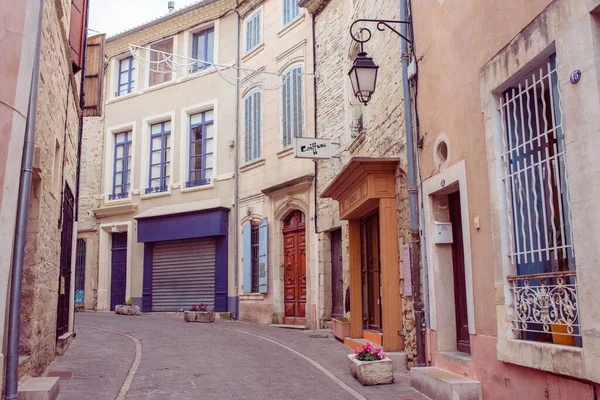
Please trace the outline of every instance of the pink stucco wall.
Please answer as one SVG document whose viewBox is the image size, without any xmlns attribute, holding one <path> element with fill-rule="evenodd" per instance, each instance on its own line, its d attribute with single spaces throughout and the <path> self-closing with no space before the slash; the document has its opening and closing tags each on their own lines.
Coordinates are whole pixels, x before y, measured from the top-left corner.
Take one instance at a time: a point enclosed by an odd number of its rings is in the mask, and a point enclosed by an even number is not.
<svg viewBox="0 0 600 400">
<path fill-rule="evenodd" d="M 546 372 L 498 361 L 496 355 L 496 337 L 481 335 L 471 335 L 471 341 L 472 359 L 469 361 L 464 358 L 459 358 L 448 353 L 439 353 L 437 347 L 437 332 L 429 329 L 427 333 L 431 351 L 428 355 L 431 360 L 431 365 L 462 375 L 473 377 L 481 382 L 483 399 L 505 400 L 534 399 L 567 400 L 595 400 L 594 393 L 594 386 L 596 386 L 596 393 L 600 393 L 600 385 L 593 385 Z"/>
</svg>

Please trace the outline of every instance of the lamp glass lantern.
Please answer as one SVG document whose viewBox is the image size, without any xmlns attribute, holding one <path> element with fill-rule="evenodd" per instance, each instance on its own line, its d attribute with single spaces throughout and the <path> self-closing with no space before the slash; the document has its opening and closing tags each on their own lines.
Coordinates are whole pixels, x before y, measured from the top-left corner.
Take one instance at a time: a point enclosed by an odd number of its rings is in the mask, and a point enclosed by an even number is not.
<svg viewBox="0 0 600 400">
<path fill-rule="evenodd" d="M 358 98 L 360 102 L 366 105 L 370 100 L 372 95 L 375 91 L 378 71 L 379 67 L 373 61 L 372 57 L 367 57 L 367 52 L 361 51 L 357 56 L 351 69 L 349 75 L 351 82 L 354 95 Z"/>
</svg>

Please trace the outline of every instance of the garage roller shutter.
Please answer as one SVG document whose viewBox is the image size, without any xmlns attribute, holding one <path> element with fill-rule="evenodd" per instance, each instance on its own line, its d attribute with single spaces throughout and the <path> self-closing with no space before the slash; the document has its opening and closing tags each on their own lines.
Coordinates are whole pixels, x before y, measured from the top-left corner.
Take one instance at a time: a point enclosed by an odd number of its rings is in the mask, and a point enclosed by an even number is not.
<svg viewBox="0 0 600 400">
<path fill-rule="evenodd" d="M 215 240 L 210 238 L 155 243 L 153 253 L 152 282 L 152 311 L 169 311 L 188 310 L 192 304 L 204 303 L 209 305 L 209 310 L 214 310 L 215 284 Z"/>
</svg>

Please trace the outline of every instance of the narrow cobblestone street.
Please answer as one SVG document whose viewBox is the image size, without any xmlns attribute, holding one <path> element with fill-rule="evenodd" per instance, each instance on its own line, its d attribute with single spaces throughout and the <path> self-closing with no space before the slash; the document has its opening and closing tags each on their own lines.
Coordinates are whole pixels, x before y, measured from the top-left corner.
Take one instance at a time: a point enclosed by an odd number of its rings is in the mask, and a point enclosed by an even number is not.
<svg viewBox="0 0 600 400">
<path fill-rule="evenodd" d="M 306 331 L 287 330 L 239 322 L 218 320 L 211 324 L 198 324 L 184 323 L 182 315 L 164 315 L 150 314 L 137 317 L 124 317 L 106 313 L 77 313 L 76 318 L 76 336 L 65 356 L 57 357 L 46 372 L 46 376 L 60 376 L 60 400 L 127 399 L 252 399 L 264 398 L 281 399 L 428 399 L 410 387 L 408 373 L 396 372 L 394 385 L 363 387 L 349 374 L 346 357 L 350 350 L 332 338 Z M 134 375 L 127 392 L 128 382 L 128 373 Z M 138 340 L 141 345 L 141 357 L 135 346 Z"/>
</svg>

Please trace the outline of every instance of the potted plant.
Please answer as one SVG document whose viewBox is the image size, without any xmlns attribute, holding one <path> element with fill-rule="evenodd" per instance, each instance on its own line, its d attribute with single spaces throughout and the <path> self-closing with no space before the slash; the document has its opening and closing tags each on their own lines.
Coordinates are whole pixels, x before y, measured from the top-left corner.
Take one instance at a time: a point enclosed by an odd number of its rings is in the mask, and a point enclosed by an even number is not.
<svg viewBox="0 0 600 400">
<path fill-rule="evenodd" d="M 342 341 L 351 335 L 351 331 L 350 322 L 348 318 L 332 318 L 332 332 L 334 336 L 338 339 Z"/>
<path fill-rule="evenodd" d="M 121 315 L 138 315 L 140 314 L 140 310 L 139 306 L 135 305 L 134 306 L 133 300 L 134 299 L 130 298 L 121 305 L 117 305 L 115 308 L 115 313 Z"/>
<path fill-rule="evenodd" d="M 199 322 L 203 323 L 214 322 L 215 318 L 215 313 L 212 311 L 208 311 L 208 305 L 203 303 L 195 304 L 191 306 L 189 310 L 184 312 L 184 320 L 187 322 Z"/>
<path fill-rule="evenodd" d="M 383 384 L 390 384 L 394 382 L 393 369 L 393 362 L 385 356 L 381 348 L 375 348 L 369 343 L 368 343 L 356 349 L 355 354 L 348 355 L 350 369 L 353 376 L 364 386 Z"/>
</svg>

